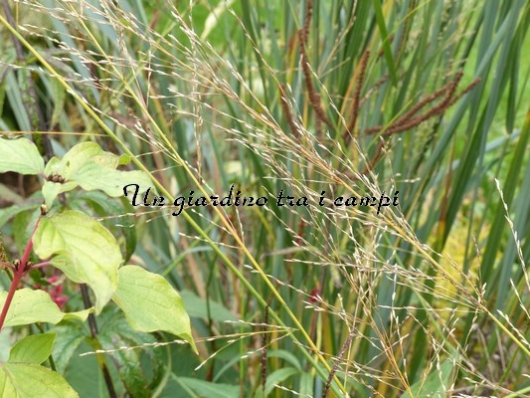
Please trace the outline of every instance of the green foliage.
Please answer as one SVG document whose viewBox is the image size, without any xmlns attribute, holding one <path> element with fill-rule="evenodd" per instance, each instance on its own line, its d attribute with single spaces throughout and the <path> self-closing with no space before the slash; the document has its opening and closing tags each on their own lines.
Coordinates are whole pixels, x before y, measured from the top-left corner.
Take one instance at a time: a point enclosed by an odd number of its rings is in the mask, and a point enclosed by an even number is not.
<svg viewBox="0 0 530 398">
<path fill-rule="evenodd" d="M 45 322 L 55 324 L 66 318 L 78 319 L 82 321 L 86 320 L 89 313 L 90 309 L 69 313 L 63 313 L 52 300 L 49 294 L 43 291 L 35 290 L 24 288 L 16 291 L 8 313 L 3 326 L 13 326 L 26 325 L 39 322 Z M 4 307 L 8 292 L 0 292 L 0 305 Z"/>
<path fill-rule="evenodd" d="M 58 329 L 58 368 L 64 372 L 74 353 L 83 341 L 89 340 L 95 349 L 105 348 L 112 351 L 112 344 L 153 344 L 152 340 L 146 339 L 130 330 L 117 327 L 103 330 L 99 336 L 92 330 L 91 339 L 76 324 L 65 321 L 86 322 L 88 317 L 93 329 L 95 320 L 92 312 L 99 316 L 112 298 L 122 310 L 133 330 L 144 333 L 163 331 L 182 337 L 197 351 L 191 332 L 190 321 L 179 295 L 164 278 L 136 266 L 121 266 L 124 262 L 118 242 L 112 233 L 99 222 L 85 212 L 70 209 L 66 206 L 54 206 L 55 199 L 61 194 L 61 203 L 66 203 L 64 194 L 80 187 L 88 191 L 101 189 L 109 198 L 123 195 L 123 185 L 133 182 L 148 183 L 143 172 L 117 171 L 116 166 L 128 164 L 128 158 L 103 151 L 98 144 L 89 142 L 76 145 L 60 160 L 54 156 L 45 167 L 37 147 L 29 140 L 24 138 L 16 140 L 0 139 L 0 158 L 7 160 L 2 165 L 2 172 L 17 172 L 23 174 L 37 174 L 44 178 L 41 197 L 47 205 L 41 208 L 42 214 L 38 219 L 19 228 L 20 241 L 26 241 L 22 259 L 3 264 L 14 272 L 9 292 L 0 292 L 1 321 L 0 327 L 28 325 L 38 323 L 65 324 Z M 0 385 L 2 396 L 25 397 L 63 397 L 78 396 L 60 374 L 40 365 L 51 355 L 56 337 L 55 332 L 24 337 L 12 347 L 9 361 L 1 364 Z M 62 287 L 57 291 L 50 279 L 46 280 L 37 276 L 36 282 L 52 285 L 50 292 L 25 288 L 17 290 L 19 282 L 29 271 L 50 265 L 61 270 L 66 278 L 76 283 L 89 285 L 95 295 L 95 306 L 79 311 L 63 313 L 58 306 Z M 120 375 L 127 391 L 135 396 L 149 396 L 145 376 L 137 365 L 138 359 L 129 353 L 119 351 L 115 355 Z M 4 223 L 10 217 L 24 215 L 23 220 L 31 220 L 35 205 L 20 209 L 16 205 L 5 210 Z M 31 250 L 43 261 L 37 264 L 30 263 Z M 104 359 L 100 356 L 98 360 L 103 372 L 109 372 Z M 12 161 L 10 154 L 15 154 L 20 161 Z M 102 176 L 111 178 L 111 182 L 104 182 Z M 84 299 L 86 306 L 90 299 L 87 295 Z M 107 380 L 109 391 L 113 388 Z M 28 237 L 27 230 L 32 229 Z"/>
<path fill-rule="evenodd" d="M 117 289 L 113 295 L 112 299 L 123 311 L 128 322 L 134 330 L 146 332 L 165 331 L 181 337 L 187 341 L 196 349 L 191 332 L 189 318 L 185 310 L 180 296 L 163 277 L 149 272 L 139 266 L 124 266 L 119 269 L 119 281 Z"/>
<path fill-rule="evenodd" d="M 112 234 L 99 223 L 83 213 L 75 211 L 66 211 L 50 217 L 43 218 L 34 236 L 34 251 L 42 259 L 52 258 L 51 263 L 56 267 L 62 270 L 68 278 L 77 283 L 85 283 L 92 288 L 96 296 L 95 309 L 98 314 L 108 302 L 116 290 L 118 283 L 118 269 L 122 262 L 122 257 L 116 240 Z"/>
<path fill-rule="evenodd" d="M 61 375 L 47 368 L 34 363 L 29 363 L 7 362 L 0 365 L 0 390 L 5 397 L 28 398 L 36 397 L 51 398 L 74 398 L 79 396 L 68 384 Z"/>
<path fill-rule="evenodd" d="M 14 205 L 0 210 L 0 221 L 13 259 L 34 235 L 35 252 L 65 273 L 68 313 L 84 309 L 73 282 L 85 282 L 95 292 L 99 337 L 94 338 L 87 323 L 63 319 L 42 326 L 57 335 L 53 352 L 56 368 L 85 397 L 110 394 L 101 365 L 105 362 L 118 396 L 283 396 L 289 392 L 315 397 L 348 396 L 420 397 L 453 395 L 514 397 L 527 395 L 530 360 L 528 318 L 530 179 L 529 153 L 530 3 L 524 0 L 500 2 L 438 0 L 370 1 L 228 1 L 160 2 L 87 0 L 79 4 L 47 0 L 15 5 L 16 27 L 0 16 L 0 130 L 34 132 L 34 145 L 24 140 L 1 140 L 0 170 L 37 175 L 40 183 L 33 197 L 11 186 L 0 186 L 0 194 Z M 130 182 L 168 199 L 194 191 L 195 196 L 222 195 L 232 183 L 245 195 L 274 198 L 280 190 L 308 198 L 308 207 L 185 207 L 180 217 L 171 217 L 171 208 L 144 207 L 136 214 L 121 189 Z M 371 195 L 400 190 L 400 207 L 376 212 L 317 204 L 323 190 L 328 197 Z M 23 58 L 9 44 L 16 38 L 23 48 Z M 174 333 L 190 343 L 183 347 L 173 343 Z M 49 206 L 48 216 L 39 217 L 39 204 Z M 33 275 L 49 291 L 57 287 Z M 43 151 L 46 136 L 55 153 Z M 129 365 L 144 360 L 141 370 Z"/>
<path fill-rule="evenodd" d="M 38 174 L 43 172 L 44 168 L 44 162 L 38 151 L 37 147 L 30 141 L 26 139 L 16 140 L 12 140 L 0 139 L 0 153 L 2 153 L 3 157 L 0 161 L 0 172 L 3 173 L 10 171 L 22 174 Z"/>
<path fill-rule="evenodd" d="M 44 333 L 46 334 L 33 335 L 27 336 L 14 344 L 10 352 L 9 362 L 24 362 L 41 364 L 51 355 L 54 341 L 57 335 L 50 333 Z"/>
</svg>

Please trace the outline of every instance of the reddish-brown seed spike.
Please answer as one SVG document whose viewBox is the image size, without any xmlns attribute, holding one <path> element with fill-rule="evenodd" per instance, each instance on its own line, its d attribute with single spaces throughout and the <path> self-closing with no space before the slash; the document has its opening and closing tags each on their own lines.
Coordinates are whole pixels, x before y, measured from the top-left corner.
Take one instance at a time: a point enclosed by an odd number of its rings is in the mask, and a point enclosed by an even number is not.
<svg viewBox="0 0 530 398">
<path fill-rule="evenodd" d="M 280 97 L 280 102 L 282 106 L 282 108 L 285 114 L 287 122 L 290 128 L 293 135 L 296 139 L 300 139 L 301 134 L 300 133 L 295 123 L 289 108 L 289 104 L 286 97 L 285 90 L 283 85 L 279 85 Z"/>
<path fill-rule="evenodd" d="M 370 53 L 370 51 L 366 50 L 361 58 L 360 65 L 360 70 L 359 75 L 357 81 L 353 104 L 353 114 L 351 122 L 343 136 L 344 145 L 348 145 L 352 134 L 356 124 L 359 112 L 360 95 L 361 93 L 368 61 Z"/>
<path fill-rule="evenodd" d="M 315 89 L 312 82 L 310 65 L 306 50 L 306 46 L 308 42 L 310 26 L 312 15 L 313 4 L 312 0 L 308 0 L 307 5 L 304 23 L 303 27 L 299 31 L 300 50 L 302 69 L 307 89 L 309 101 L 316 115 L 317 121 L 320 120 L 317 124 L 317 128 L 320 127 L 320 122 L 324 122 L 330 129 L 334 127 L 331 122 L 320 105 L 320 96 Z M 317 131 L 319 138 L 322 134 Z"/>
</svg>

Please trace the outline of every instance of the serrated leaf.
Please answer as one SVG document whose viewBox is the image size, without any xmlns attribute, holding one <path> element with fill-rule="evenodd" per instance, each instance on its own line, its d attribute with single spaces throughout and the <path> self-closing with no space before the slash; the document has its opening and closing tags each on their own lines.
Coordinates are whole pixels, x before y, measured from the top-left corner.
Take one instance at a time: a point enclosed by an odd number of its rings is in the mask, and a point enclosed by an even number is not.
<svg viewBox="0 0 530 398">
<path fill-rule="evenodd" d="M 53 345 L 56 337 L 55 333 L 43 333 L 45 334 L 29 335 L 22 339 L 15 344 L 10 351 L 9 362 L 23 362 L 39 364 L 43 363 L 51 354 L 53 349 Z"/>
<path fill-rule="evenodd" d="M 191 332 L 190 319 L 184 308 L 181 297 L 162 276 L 148 272 L 141 267 L 128 265 L 123 267 L 119 271 L 118 287 L 113 297 L 113 301 L 122 309 L 130 326 L 135 330 L 146 332 L 165 331 L 176 335 L 189 342 L 193 349 L 197 352 Z"/>
<path fill-rule="evenodd" d="M 118 269 L 122 261 L 119 245 L 113 235 L 99 223 L 83 213 L 75 211 L 67 211 L 42 219 L 34 237 L 34 251 L 40 258 L 45 259 L 52 257 L 51 263 L 63 271 L 68 278 L 77 283 L 86 283 L 95 293 L 96 298 L 95 309 L 98 315 L 111 298 L 117 287 Z"/>
<path fill-rule="evenodd" d="M 44 172 L 44 161 L 39 152 L 35 144 L 26 138 L 12 140 L 0 138 L 0 173 L 10 172 L 16 172 L 21 174 L 30 175 L 38 174 Z"/>
<path fill-rule="evenodd" d="M 37 364 L 29 363 L 4 363 L 0 365 L 0 396 L 5 397 L 28 398 L 77 398 L 78 394 L 72 389 L 61 375 Z"/>
</svg>

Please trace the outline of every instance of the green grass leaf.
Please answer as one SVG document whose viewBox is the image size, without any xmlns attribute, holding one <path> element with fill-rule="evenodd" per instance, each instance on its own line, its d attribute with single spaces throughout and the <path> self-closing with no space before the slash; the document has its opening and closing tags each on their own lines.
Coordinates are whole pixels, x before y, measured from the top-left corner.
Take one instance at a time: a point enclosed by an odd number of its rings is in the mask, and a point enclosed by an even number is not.
<svg viewBox="0 0 530 398">
<path fill-rule="evenodd" d="M 402 398 L 442 398 L 446 397 L 451 383 L 451 375 L 453 368 L 453 362 L 449 360 L 445 360 L 439 369 L 434 370 L 425 380 L 421 380 L 414 384 L 410 389 L 412 394 L 406 393 L 402 395 Z"/>
</svg>

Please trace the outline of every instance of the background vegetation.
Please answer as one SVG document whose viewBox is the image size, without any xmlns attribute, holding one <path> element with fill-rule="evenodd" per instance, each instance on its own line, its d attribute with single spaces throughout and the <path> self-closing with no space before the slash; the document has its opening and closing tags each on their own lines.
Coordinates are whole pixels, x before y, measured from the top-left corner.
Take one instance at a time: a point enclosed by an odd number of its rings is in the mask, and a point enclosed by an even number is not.
<svg viewBox="0 0 530 398">
<path fill-rule="evenodd" d="M 361 397 L 524 396 L 530 395 L 530 281 L 527 267 L 530 256 L 530 176 L 529 3 L 524 0 L 494 1 L 381 0 L 301 1 L 79 1 L 30 0 L 10 4 L 6 0 L 0 19 L 0 128 L 8 136 L 31 135 L 45 156 L 61 155 L 78 142 L 95 141 L 108 151 L 133 155 L 134 168 L 150 172 L 153 190 L 163 196 L 225 194 L 232 183 L 243 195 L 275 197 L 281 191 L 308 198 L 308 207 L 191 207 L 175 218 L 170 208 L 131 208 L 129 203 L 86 192 L 93 205 L 84 209 L 99 217 L 120 241 L 128 263 L 141 265 L 166 277 L 180 292 L 191 319 L 199 354 L 167 335 L 133 333 L 111 307 L 98 318 L 100 344 L 118 396 L 203 397 L 357 396 Z M 53 357 L 56 367 L 81 396 L 109 396 L 87 328 L 65 323 L 39 329 L 58 333 Z M 5 243 L 13 257 L 23 245 L 32 203 L 42 203 L 38 180 L 14 175 L 2 175 L 0 217 Z M 387 207 L 378 216 L 373 208 L 318 206 L 321 190 L 331 197 L 399 192 L 400 208 Z M 67 308 L 72 311 L 83 308 L 77 288 L 64 281 Z M 0 335 L 5 352 L 16 336 L 37 332 L 38 328 L 11 328 Z"/>
</svg>

